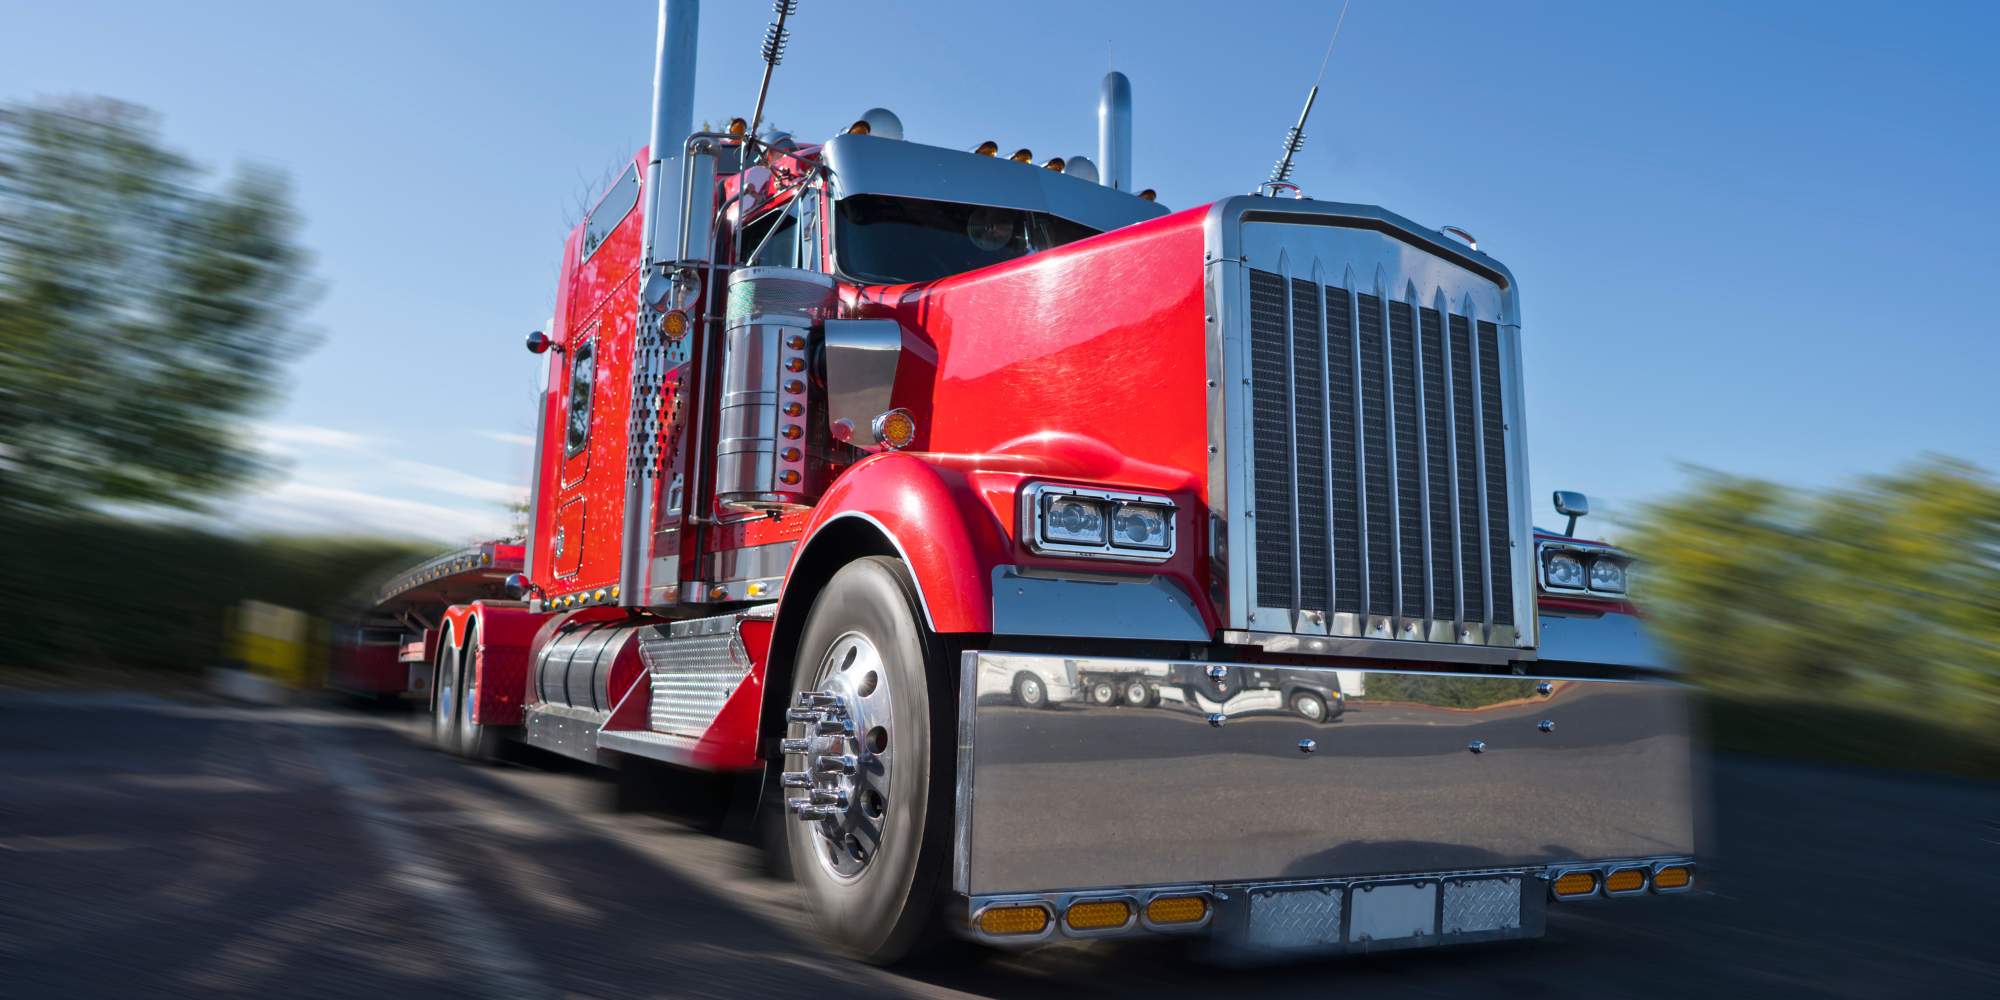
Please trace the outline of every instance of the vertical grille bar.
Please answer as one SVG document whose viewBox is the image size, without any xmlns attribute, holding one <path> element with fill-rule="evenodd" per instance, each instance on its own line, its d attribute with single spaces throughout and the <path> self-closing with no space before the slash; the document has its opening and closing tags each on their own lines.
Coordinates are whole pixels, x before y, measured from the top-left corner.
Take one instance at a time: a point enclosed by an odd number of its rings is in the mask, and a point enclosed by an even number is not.
<svg viewBox="0 0 2000 1000">
<path fill-rule="evenodd" d="M 1360 614 L 1362 610 L 1362 541 L 1360 527 L 1363 517 L 1358 473 L 1357 430 L 1359 419 L 1359 403 L 1356 388 L 1356 333 L 1354 322 L 1353 292 L 1345 288 L 1328 288 L 1325 296 L 1327 341 L 1330 437 L 1330 516 L 1332 523 L 1334 611 Z"/>
<path fill-rule="evenodd" d="M 1426 604 L 1422 448 L 1421 428 L 1422 414 L 1416 391 L 1418 374 L 1415 353 L 1416 331 L 1412 306 L 1403 300 L 1389 303 L 1389 328 L 1391 371 L 1392 458 L 1395 468 L 1395 509 L 1398 562 L 1399 615 L 1407 622 L 1425 615 Z"/>
<path fill-rule="evenodd" d="M 1367 615 L 1392 615 L 1395 595 L 1391 527 L 1394 518 L 1391 494 L 1386 388 L 1383 353 L 1385 333 L 1383 302 L 1377 295 L 1358 295 L 1358 380 L 1361 411 L 1358 463 L 1363 481 Z"/>
<path fill-rule="evenodd" d="M 1426 548 L 1430 570 L 1432 610 L 1430 616 L 1435 621 L 1452 621 L 1457 615 L 1457 584 L 1452 517 L 1456 504 L 1451 482 L 1451 457 L 1441 311 L 1432 307 L 1420 310 L 1421 397 L 1424 410 L 1427 527 Z"/>
<path fill-rule="evenodd" d="M 1289 473 L 1290 465 L 1288 394 L 1286 339 L 1285 284 L 1278 275 L 1254 269 L 1249 271 L 1251 336 L 1250 340 L 1253 459 L 1255 463 L 1254 536 L 1257 555 L 1255 570 L 1255 602 L 1266 607 L 1290 603 L 1290 588 L 1294 572 Z"/>
<path fill-rule="evenodd" d="M 1291 339 L 1293 374 L 1295 499 L 1297 523 L 1299 606 L 1324 611 L 1330 610 L 1329 598 L 1327 450 L 1324 338 L 1321 322 L 1321 296 L 1316 281 L 1295 277 L 1291 282 Z"/>
<path fill-rule="evenodd" d="M 1484 554 L 1477 454 L 1478 437 L 1471 351 L 1471 329 L 1469 320 L 1463 315 L 1451 314 L 1447 317 L 1450 348 L 1454 446 L 1454 467 L 1459 501 L 1456 520 L 1463 616 L 1466 621 L 1485 621 L 1485 589 Z"/>
<path fill-rule="evenodd" d="M 1298 402 L 1296 334 L 1296 315 L 1293 305 L 1294 284 L 1288 260 L 1281 254 L 1280 269 L 1284 299 L 1284 324 L 1287 457 L 1286 476 L 1291 489 L 1287 490 L 1288 514 L 1294 529 L 1290 542 L 1293 548 L 1288 607 L 1292 614 L 1287 620 L 1288 628 L 1297 629 L 1301 604 L 1300 517 L 1298 446 Z"/>
<path fill-rule="evenodd" d="M 1475 425 L 1471 434 L 1475 445 L 1475 472 L 1478 496 L 1478 541 L 1483 595 L 1482 622 L 1492 622 L 1494 602 L 1491 556 L 1490 522 L 1487 515 L 1489 491 L 1484 430 Z M 1484 392 L 1483 352 L 1478 340 L 1468 333 L 1474 418 L 1482 422 L 1485 413 Z"/>
<path fill-rule="evenodd" d="M 1489 621 L 1499 625 L 1512 625 L 1514 621 L 1509 495 L 1506 464 L 1504 399 L 1500 367 L 1499 334 L 1495 323 L 1478 322 L 1483 431 L 1483 460 L 1485 464 L 1489 557 L 1492 603 Z"/>
</svg>

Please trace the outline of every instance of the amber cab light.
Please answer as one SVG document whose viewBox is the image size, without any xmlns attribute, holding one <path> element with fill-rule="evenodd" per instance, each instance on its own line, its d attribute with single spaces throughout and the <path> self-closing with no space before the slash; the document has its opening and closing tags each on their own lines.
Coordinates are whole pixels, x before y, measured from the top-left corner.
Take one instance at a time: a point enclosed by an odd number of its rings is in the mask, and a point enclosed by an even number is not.
<svg viewBox="0 0 2000 1000">
<path fill-rule="evenodd" d="M 1645 870 L 1636 868 L 1627 868 L 1612 872 L 1605 879 L 1605 892 L 1610 895 L 1622 895 L 1642 891 L 1646 885 Z"/>
<path fill-rule="evenodd" d="M 1131 904 L 1124 900 L 1079 901 L 1069 906 L 1065 915 L 1065 923 L 1071 930 L 1082 931 L 1111 929 L 1121 927 L 1129 922 L 1133 912 Z"/>
<path fill-rule="evenodd" d="M 1653 873 L 1652 886 L 1656 892 L 1666 892 L 1683 890 L 1689 887 L 1692 881 L 1692 869 L 1685 865 L 1667 865 L 1659 868 Z"/>
<path fill-rule="evenodd" d="M 1146 919 L 1156 925 L 1173 925 L 1198 923 L 1207 916 L 1208 904 L 1206 897 L 1191 895 L 1178 896 L 1161 896 L 1150 901 L 1145 909 Z"/>
</svg>

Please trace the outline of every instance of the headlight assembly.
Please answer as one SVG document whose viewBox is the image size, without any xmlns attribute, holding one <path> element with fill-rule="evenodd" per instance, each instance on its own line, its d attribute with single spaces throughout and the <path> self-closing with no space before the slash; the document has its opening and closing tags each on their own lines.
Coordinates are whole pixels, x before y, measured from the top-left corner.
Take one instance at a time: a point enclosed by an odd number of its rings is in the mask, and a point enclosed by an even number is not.
<svg viewBox="0 0 2000 1000">
<path fill-rule="evenodd" d="M 1545 581 L 1551 589 L 1580 589 L 1584 587 L 1585 575 L 1582 560 L 1577 554 L 1564 551 L 1551 551 L 1544 556 L 1544 571 Z"/>
<path fill-rule="evenodd" d="M 1030 550 L 1040 554 L 1160 562 L 1172 556 L 1175 546 L 1175 503 L 1167 497 L 1036 483 L 1023 489 L 1021 538 Z"/>
<path fill-rule="evenodd" d="M 1612 598 L 1623 598 L 1628 594 L 1630 557 L 1622 551 L 1597 543 L 1563 540 L 1543 540 L 1537 545 L 1542 590 L 1550 593 Z"/>
<path fill-rule="evenodd" d="M 1621 559 L 1609 556 L 1599 556 L 1591 560 L 1589 571 L 1588 588 L 1594 592 L 1608 594 L 1623 595 L 1627 588 L 1625 565 Z"/>
</svg>

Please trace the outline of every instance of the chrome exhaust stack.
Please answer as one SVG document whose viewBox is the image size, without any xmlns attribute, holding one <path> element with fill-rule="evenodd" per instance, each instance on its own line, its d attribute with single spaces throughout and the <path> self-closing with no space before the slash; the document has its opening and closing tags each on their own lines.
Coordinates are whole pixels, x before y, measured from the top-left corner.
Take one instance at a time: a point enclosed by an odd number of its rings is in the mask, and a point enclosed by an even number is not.
<svg viewBox="0 0 2000 1000">
<path fill-rule="evenodd" d="M 655 71 L 651 106 L 651 122 L 643 193 L 641 242 L 642 284 L 663 281 L 660 264 L 680 248 L 684 147 L 691 130 L 700 0 L 659 0 Z M 624 498 L 618 600 L 624 606 L 645 606 L 651 589 L 652 541 L 656 521 L 657 482 L 634 467 L 627 472 Z M 645 404 L 640 395 L 650 381 L 634 372 L 632 410 L 636 416 Z M 642 303 L 642 327 L 654 310 Z"/>
<path fill-rule="evenodd" d="M 1098 164 L 1101 183 L 1116 190 L 1131 192 L 1132 188 L 1131 148 L 1132 144 L 1132 102 L 1130 81 L 1122 72 L 1113 71 L 1104 75 L 1100 88 L 1098 108 L 1099 137 L 1098 142 Z"/>
</svg>

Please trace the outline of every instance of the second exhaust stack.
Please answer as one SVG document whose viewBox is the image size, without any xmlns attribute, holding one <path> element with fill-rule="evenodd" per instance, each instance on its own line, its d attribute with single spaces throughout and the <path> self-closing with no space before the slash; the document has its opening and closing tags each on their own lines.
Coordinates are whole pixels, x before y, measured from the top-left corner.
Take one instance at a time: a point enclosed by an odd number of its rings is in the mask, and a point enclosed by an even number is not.
<svg viewBox="0 0 2000 1000">
<path fill-rule="evenodd" d="M 1098 110 L 1099 127 L 1098 160 L 1102 171 L 1101 183 L 1117 190 L 1130 192 L 1132 188 L 1131 153 L 1132 137 L 1132 102 L 1130 81 L 1122 72 L 1113 71 L 1106 74 L 1101 83 Z"/>
</svg>

